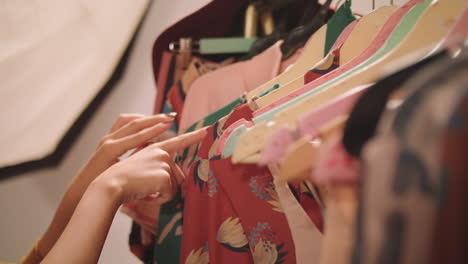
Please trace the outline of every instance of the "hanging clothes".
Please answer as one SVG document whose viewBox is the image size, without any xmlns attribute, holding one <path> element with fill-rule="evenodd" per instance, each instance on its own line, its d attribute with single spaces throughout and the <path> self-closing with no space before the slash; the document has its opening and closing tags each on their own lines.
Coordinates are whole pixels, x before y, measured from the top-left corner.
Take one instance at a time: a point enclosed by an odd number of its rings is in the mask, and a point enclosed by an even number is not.
<svg viewBox="0 0 468 264">
<path fill-rule="evenodd" d="M 260 263 L 251 261 L 254 260 L 258 261 L 273 258 L 283 259 L 286 263 L 294 263 L 294 247 L 290 236 L 285 217 L 281 210 L 273 185 L 272 178 L 267 169 L 260 169 L 255 165 L 246 166 L 242 165 L 238 166 L 232 165 L 228 159 L 221 159 L 217 156 L 213 155 L 216 148 L 217 140 L 224 127 L 228 126 L 240 118 L 249 118 L 252 112 L 248 105 L 241 105 L 224 121 L 217 122 L 209 128 L 208 135 L 201 144 L 195 161 L 191 164 L 186 182 L 186 194 L 184 208 L 183 244 L 182 248 L 181 263 L 189 259 L 196 252 L 207 252 L 211 262 L 221 263 Z M 229 219 L 236 219 L 236 234 L 229 234 L 228 238 L 237 238 L 245 236 L 244 244 L 233 246 L 233 241 L 225 241 L 229 250 L 233 251 L 226 255 L 222 253 L 225 249 L 222 241 L 217 240 L 217 234 L 227 228 L 223 223 Z M 223 210 L 219 211 L 218 197 L 226 197 L 232 206 L 230 211 L 226 205 Z M 313 202 L 308 195 L 301 193 L 301 197 L 305 204 Z M 274 248 L 265 255 L 260 254 L 262 247 Z M 246 201 L 258 204 L 254 207 L 244 207 Z M 308 208 L 319 209 L 316 203 L 311 206 L 304 206 Z M 208 220 L 213 222 L 205 223 L 209 214 Z M 230 258 L 218 259 L 226 256 Z"/>
<path fill-rule="evenodd" d="M 192 57 L 190 63 L 186 68 L 182 66 L 176 55 L 172 55 L 172 53 L 164 53 L 162 59 L 161 73 L 158 79 L 158 87 L 160 94 L 156 108 L 163 113 L 167 113 L 174 112 L 178 113 L 170 130 L 165 132 L 159 139 L 162 140 L 175 136 L 178 132 L 179 122 L 185 99 L 185 94 L 194 82 L 200 77 L 205 74 L 230 64 L 234 61 L 231 57 L 219 63 L 212 62 L 208 60 L 197 57 Z M 134 221 L 129 240 L 131 250 L 137 257 L 145 262 L 153 262 L 153 256 L 154 240 L 158 241 L 163 231 L 173 224 L 172 213 L 168 216 L 165 210 L 160 211 L 160 205 L 154 202 L 142 200 L 128 203 L 121 207 L 121 211 L 131 217 Z M 165 255 L 177 254 L 178 250 L 177 247 L 171 251 L 172 246 L 167 246 L 168 250 L 157 254 L 161 256 L 160 261 L 165 260 Z M 180 234 L 172 233 L 168 237 L 180 237 Z M 167 238 L 167 234 L 164 235 L 166 243 L 170 243 L 171 239 Z M 181 242 L 175 242 L 177 245 Z"/>
<path fill-rule="evenodd" d="M 432 239 L 431 259 L 430 263 L 464 263 L 468 258 L 465 248 L 467 244 L 466 227 L 468 219 L 467 197 L 464 190 L 468 184 L 466 175 L 468 175 L 468 169 L 466 160 L 468 148 L 468 94 L 466 91 L 462 96 L 461 102 L 451 116 L 443 133 L 441 147 L 442 174 L 444 173 L 446 185 L 445 198 L 441 200 L 440 209 L 437 215 L 433 238 Z M 464 89 L 467 91 L 468 87 Z"/>
<path fill-rule="evenodd" d="M 398 23 L 405 18 L 410 19 L 415 17 L 414 13 L 421 14 L 430 2 L 429 0 L 425 1 L 425 5 L 419 3 L 417 11 L 412 9 L 422 0 L 413 0 L 404 5 L 394 12 L 392 16 L 387 21 L 379 33 L 365 51 L 344 65 L 330 72 L 330 74 L 320 74 L 320 79 L 315 73 L 309 74 L 309 79 L 306 74 L 306 82 L 310 79 L 314 79 L 303 87 L 267 106 L 256 111 L 256 115 L 259 120 L 263 120 L 272 115 L 270 114 L 266 115 L 267 112 L 274 109 L 278 110 L 285 107 L 285 103 L 292 100 L 305 95 L 316 92 L 321 88 L 333 81 L 334 83 L 338 79 L 343 78 L 346 74 L 348 75 L 362 67 L 364 62 L 369 62 L 369 58 L 373 57 L 380 48 L 384 46 L 384 45 L 391 36 L 401 38 L 401 34 L 408 33 L 409 29 L 405 25 L 406 23 L 410 24 L 412 22 L 406 21 L 400 24 Z M 339 49 L 330 55 L 339 65 Z M 400 25 L 399 31 L 394 33 L 394 30 Z M 413 12 L 408 15 L 411 10 Z M 401 32 L 405 30 L 407 32 Z"/>
<path fill-rule="evenodd" d="M 418 4 L 403 17 L 396 17 L 392 16 L 392 24 L 396 25 L 400 18 L 402 20 L 391 34 L 385 43 L 386 38 L 382 39 L 377 38 L 379 42 L 386 44 L 379 49 L 373 49 L 372 46 L 366 49 L 361 55 L 354 59 L 349 63 L 358 62 L 370 55 L 365 61 L 347 71 L 345 66 L 341 67 L 322 78 L 317 79 L 298 90 L 255 112 L 253 122 L 236 128 L 229 138 L 230 142 L 237 142 L 239 138 L 243 135 L 247 127 L 274 119 L 276 114 L 294 104 L 302 105 L 301 108 L 312 107 L 310 104 L 306 104 L 305 101 L 312 101 L 315 95 L 320 96 L 322 90 L 327 88 L 328 93 L 324 94 L 339 94 L 336 90 L 345 89 L 351 89 L 353 86 L 350 82 L 344 82 L 344 79 L 352 77 L 354 86 L 360 85 L 373 79 L 371 74 L 366 74 L 365 67 L 371 65 L 376 62 L 398 45 L 405 35 L 408 34 L 414 23 L 429 5 L 429 0 Z M 263 135 L 257 134 L 255 139 L 249 138 L 264 145 L 266 139 Z M 318 87 L 314 87 L 314 83 L 326 77 L 327 81 Z M 297 118 L 300 113 L 296 108 L 292 108 Z M 347 85 L 338 86 L 338 82 L 343 82 Z M 367 79 L 357 78 L 361 75 L 365 75 Z M 243 140 L 241 143 L 245 145 L 251 144 Z M 315 100 L 314 105 L 318 106 L 319 101 Z M 288 123 L 288 120 L 282 120 L 282 123 Z M 335 79 L 327 79 L 335 75 Z M 377 65 L 382 68 L 382 63 Z M 370 73 L 376 74 L 375 70 Z M 377 53 L 370 53 L 373 51 Z M 231 151 L 233 145 L 231 144 Z M 306 89 L 314 88 L 310 90 Z"/>
<path fill-rule="evenodd" d="M 456 154 L 467 152 L 456 141 L 464 142 L 465 130 L 451 127 L 459 124 L 466 99 L 466 50 L 454 59 L 447 50 L 434 53 L 434 48 L 451 42 L 446 29 L 454 24 L 463 0 L 411 0 L 402 6 L 376 10 L 373 15 L 356 20 L 351 9 L 351 2 L 347 0 L 321 29 L 330 0 L 322 7 L 310 28 L 319 29 L 303 49 L 296 49 L 303 36 L 295 43 L 293 33 L 251 59 L 231 64 L 233 59 L 216 63 L 195 57 L 187 68 L 179 69 L 177 55 L 163 54 L 160 79 L 162 99 L 157 104 L 158 111 L 179 113 L 172 129 L 166 137 L 208 126 L 208 133 L 201 143 L 190 147 L 175 156 L 186 177 L 174 200 L 160 206 L 143 201 L 126 205 L 123 210 L 139 224 L 132 228 L 132 249 L 147 263 L 299 263 L 318 262 L 322 264 L 401 263 L 424 263 L 444 259 L 445 255 L 461 260 L 461 238 L 454 228 L 444 228 L 449 223 L 459 226 L 453 215 L 461 215 L 449 201 L 465 200 L 455 182 L 461 185 L 465 168 Z M 354 38 L 370 27 L 368 42 L 359 42 Z M 466 33 L 459 22 L 459 38 L 466 38 Z M 429 31 L 425 26 L 435 26 L 435 18 L 443 22 Z M 351 53 L 351 46 L 365 45 Z M 278 152 L 268 156 L 268 151 Z"/>
<path fill-rule="evenodd" d="M 351 0 L 346 0 L 339 8 L 336 12 L 337 15 L 332 16 L 327 24 L 328 29 L 326 35 L 326 39 L 324 51 L 324 56 L 326 56 L 334 45 L 336 41 L 345 27 L 357 19 L 356 18 L 351 9 Z"/>
<path fill-rule="evenodd" d="M 428 263 L 430 256 L 432 230 L 436 213 L 443 198 L 445 181 L 438 149 L 441 143 L 441 134 L 452 112 L 466 91 L 466 59 L 462 58 L 452 62 L 443 61 L 417 76 L 403 87 L 408 95 L 400 106 L 386 112 L 379 125 L 377 136 L 364 147 L 364 170 L 358 222 L 356 247 L 353 263 Z"/>
<path fill-rule="evenodd" d="M 242 116 L 238 111 L 251 111 L 249 106 L 245 104 L 239 107 L 225 118 L 221 116 L 216 116 L 215 120 L 222 120 L 209 127 L 218 134 L 209 148 L 211 151 L 211 157 L 198 156 L 203 154 L 199 153 L 207 143 L 203 142 L 197 152 L 197 147 L 193 147 L 185 151 L 178 162 L 184 164 L 188 173 L 188 180 L 194 177 L 193 181 L 186 181 L 186 194 L 184 208 L 184 219 L 191 219 L 184 222 L 183 233 L 184 233 L 183 242 L 181 263 L 193 256 L 197 252 L 201 254 L 206 254 L 215 260 L 217 256 L 223 256 L 214 236 L 204 235 L 207 234 L 215 234 L 215 229 L 223 223 L 222 220 L 229 219 L 240 219 L 235 222 L 244 228 L 242 231 L 248 233 L 258 227 L 253 224 L 262 222 L 274 226 L 268 228 L 272 234 L 282 234 L 283 239 L 266 242 L 263 240 L 259 241 L 249 239 L 250 252 L 251 258 L 255 257 L 261 247 L 274 245 L 288 248 L 288 256 L 285 261 L 290 262 L 295 260 L 294 253 L 294 247 L 290 234 L 286 235 L 289 231 L 284 229 L 285 225 L 287 226 L 287 221 L 283 213 L 277 216 L 269 214 L 270 208 L 263 215 L 271 217 L 257 218 L 251 213 L 242 209 L 241 204 L 234 202 L 235 211 L 220 217 L 217 223 L 205 225 L 208 230 L 200 228 L 201 220 L 198 222 L 193 218 L 197 215 L 203 216 L 209 213 L 201 213 L 205 210 L 214 210 L 209 207 L 210 203 L 209 194 L 221 192 L 217 190 L 216 186 L 221 185 L 224 181 L 233 180 L 237 181 L 229 183 L 230 188 L 226 189 L 227 194 L 231 201 L 236 201 L 239 199 L 233 199 L 239 195 L 245 198 L 252 194 L 252 190 L 248 186 L 248 175 L 265 175 L 259 178 L 262 180 L 261 184 L 271 186 L 269 192 L 275 197 L 272 177 L 268 170 L 258 171 L 255 165 L 245 169 L 244 165 L 234 166 L 231 171 L 238 167 L 238 175 L 226 175 L 220 171 L 228 166 L 233 166 L 228 159 L 223 159 L 215 158 L 217 139 L 223 132 L 223 127 L 239 120 Z M 295 186 L 294 189 L 298 195 L 302 205 L 306 211 L 316 224 L 318 229 L 321 229 L 321 222 L 320 207 L 310 191 L 305 188 L 301 189 L 300 186 Z M 279 203 L 278 199 L 269 198 L 265 198 L 260 204 Z M 233 193 L 228 192 L 234 187 L 231 186 L 238 186 L 237 192 Z M 245 98 L 240 97 L 236 102 L 241 103 L 246 102 Z M 269 253 L 274 254 L 281 254 L 278 248 Z M 248 259 L 243 253 L 236 256 Z M 228 162 L 216 167 L 221 161 Z M 206 201 L 200 201 L 201 197 L 205 197 Z M 206 158 L 214 160 L 207 163 Z M 236 262 L 236 258 L 232 256 L 231 260 Z M 188 130 L 195 127 L 198 125 L 193 125 Z M 196 187 L 197 185 L 201 186 L 208 185 L 204 187 Z M 202 124 L 207 124 L 206 119 Z M 225 125 L 220 127 L 220 123 Z M 215 175 L 219 175 L 219 180 Z M 237 218 L 237 213 L 241 215 Z M 223 113 L 224 116 L 229 113 Z M 201 172 L 198 167 L 202 168 Z M 219 171 L 216 173 L 217 167 Z M 200 188 L 200 192 L 196 190 Z M 218 194 L 221 196 L 226 194 Z"/>
</svg>

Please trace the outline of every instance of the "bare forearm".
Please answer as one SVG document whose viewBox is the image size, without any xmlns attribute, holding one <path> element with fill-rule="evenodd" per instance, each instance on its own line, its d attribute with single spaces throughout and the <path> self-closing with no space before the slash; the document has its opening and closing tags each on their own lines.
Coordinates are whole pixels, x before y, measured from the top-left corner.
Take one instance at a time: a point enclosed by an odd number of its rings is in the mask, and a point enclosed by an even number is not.
<svg viewBox="0 0 468 264">
<path fill-rule="evenodd" d="M 114 164 L 118 163 L 118 158 L 127 151 L 141 146 L 155 138 L 165 131 L 170 127 L 175 116 L 175 114 L 149 116 L 145 116 L 138 114 L 122 114 L 116 121 L 107 135 L 103 137 L 98 146 L 96 151 L 81 170 L 73 179 L 66 191 L 47 230 L 38 242 L 36 249 L 42 256 L 47 255 L 64 231 L 88 186 L 100 175 Z"/>
<path fill-rule="evenodd" d="M 101 251 L 114 216 L 120 204 L 117 189 L 107 186 L 91 184 L 83 196 L 64 231 L 58 240 L 45 258 L 42 263 L 97 263 Z"/>
<path fill-rule="evenodd" d="M 89 173 L 85 173 L 90 170 L 86 167 L 93 166 L 99 166 L 103 168 L 99 171 L 104 171 L 109 164 L 99 164 L 94 161 L 92 161 L 83 168 L 80 171 L 74 178 L 68 187 L 56 212 L 53 219 L 44 235 L 42 237 L 39 243 L 39 249 L 43 255 L 46 255 L 54 245 L 67 225 L 83 195 L 91 182 L 95 179 L 95 175 L 96 169 L 94 169 L 93 174 Z"/>
</svg>

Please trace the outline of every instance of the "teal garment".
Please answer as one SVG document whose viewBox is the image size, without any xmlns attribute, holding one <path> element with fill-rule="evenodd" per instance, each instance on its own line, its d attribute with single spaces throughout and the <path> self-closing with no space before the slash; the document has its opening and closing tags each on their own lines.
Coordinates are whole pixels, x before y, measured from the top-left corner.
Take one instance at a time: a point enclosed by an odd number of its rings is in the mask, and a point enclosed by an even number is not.
<svg viewBox="0 0 468 264">
<path fill-rule="evenodd" d="M 325 43 L 324 56 L 326 56 L 343 30 L 356 19 L 351 9 L 351 0 L 346 0 L 340 7 L 327 23 L 326 39 Z"/>
</svg>

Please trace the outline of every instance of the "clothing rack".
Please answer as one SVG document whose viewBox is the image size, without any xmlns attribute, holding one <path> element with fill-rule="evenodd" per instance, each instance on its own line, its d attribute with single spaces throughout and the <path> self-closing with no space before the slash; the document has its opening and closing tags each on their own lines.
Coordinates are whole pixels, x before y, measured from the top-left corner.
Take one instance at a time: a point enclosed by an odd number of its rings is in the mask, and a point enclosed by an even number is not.
<svg viewBox="0 0 468 264">
<path fill-rule="evenodd" d="M 451 126 L 456 118 L 468 120 L 463 113 L 468 101 L 465 91 L 468 55 L 464 42 L 468 34 L 464 25 L 468 22 L 468 4 L 460 0 L 440 0 L 436 6 L 432 0 L 390 1 L 381 7 L 374 0 L 365 4 L 373 6 L 358 19 L 354 14 L 357 1 L 336 1 L 331 16 L 331 1 L 320 1 L 310 7 L 306 24 L 295 27 L 278 39 L 255 35 L 267 48 L 247 58 L 226 51 L 218 57 L 202 52 L 204 38 L 231 41 L 226 35 L 209 36 L 191 35 L 189 30 L 165 43 L 166 57 L 158 69 L 158 84 L 160 105 L 157 112 L 178 112 L 171 134 L 176 135 L 207 127 L 207 135 L 202 142 L 176 154 L 175 161 L 187 175 L 173 202 L 163 205 L 136 203 L 122 208 L 135 221 L 131 244 L 138 257 L 147 263 L 307 263 L 313 261 L 324 264 L 371 263 L 441 263 L 444 258 L 464 262 L 458 234 L 445 232 L 442 223 L 451 222 L 456 228 L 467 229 L 459 221 L 467 216 L 453 216 L 466 197 L 458 193 L 454 182 L 463 182 L 463 165 L 450 153 L 466 153 L 464 132 Z M 150 246 L 137 238 L 145 233 L 154 239 Z M 439 171 L 449 167 L 447 175 Z"/>
</svg>

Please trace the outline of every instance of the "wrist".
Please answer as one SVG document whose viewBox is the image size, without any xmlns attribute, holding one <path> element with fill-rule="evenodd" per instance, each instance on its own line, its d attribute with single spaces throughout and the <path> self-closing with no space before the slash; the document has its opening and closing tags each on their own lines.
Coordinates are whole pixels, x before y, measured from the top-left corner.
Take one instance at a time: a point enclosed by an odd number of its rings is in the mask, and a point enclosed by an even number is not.
<svg viewBox="0 0 468 264">
<path fill-rule="evenodd" d="M 123 198 L 123 191 L 122 184 L 120 184 L 117 180 L 110 178 L 111 179 L 106 179 L 106 177 L 97 177 L 90 185 L 88 189 L 88 190 L 92 192 L 96 192 L 100 193 L 104 195 L 114 202 L 119 206 L 121 205 Z M 99 175 L 102 176 L 104 175 Z"/>
</svg>

